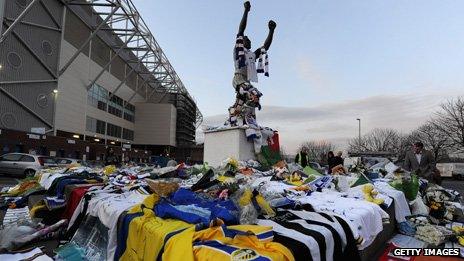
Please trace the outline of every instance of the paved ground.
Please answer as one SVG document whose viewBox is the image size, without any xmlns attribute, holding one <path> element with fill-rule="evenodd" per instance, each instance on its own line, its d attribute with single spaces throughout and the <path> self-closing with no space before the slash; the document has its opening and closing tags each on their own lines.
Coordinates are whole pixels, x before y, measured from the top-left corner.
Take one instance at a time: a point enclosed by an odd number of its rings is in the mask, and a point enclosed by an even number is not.
<svg viewBox="0 0 464 261">
<path fill-rule="evenodd" d="M 462 195 L 464 195 L 464 181 L 459 180 L 447 179 L 448 180 L 443 180 L 442 186 L 445 188 L 456 190 Z"/>
<path fill-rule="evenodd" d="M 19 179 L 14 178 L 12 177 L 8 177 L 1 174 L 0 175 L 0 187 L 1 187 L 17 184 L 19 180 Z"/>
</svg>

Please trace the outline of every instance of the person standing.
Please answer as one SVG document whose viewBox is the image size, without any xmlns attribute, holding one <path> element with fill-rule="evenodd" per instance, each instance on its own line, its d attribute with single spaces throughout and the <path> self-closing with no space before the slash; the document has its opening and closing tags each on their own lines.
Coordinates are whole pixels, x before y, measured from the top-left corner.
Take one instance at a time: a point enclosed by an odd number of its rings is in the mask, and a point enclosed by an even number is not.
<svg viewBox="0 0 464 261">
<path fill-rule="evenodd" d="M 344 160 L 342 156 L 343 155 L 342 151 L 338 151 L 340 152 L 337 152 L 337 156 L 335 156 L 335 166 L 341 165 L 344 166 Z"/>
<path fill-rule="evenodd" d="M 118 161 L 116 155 L 115 156 L 114 151 L 111 147 L 107 152 L 105 164 L 105 166 L 112 165 L 117 165 L 118 163 Z"/>
<path fill-rule="evenodd" d="M 418 141 L 413 144 L 412 150 L 406 154 L 404 165 L 403 167 L 408 171 L 415 172 L 418 176 L 426 179 L 430 182 L 435 183 L 434 176 L 434 172 L 436 168 L 435 160 L 432 152 L 425 150 L 422 142 Z"/>
<path fill-rule="evenodd" d="M 309 156 L 308 158 L 307 150 L 304 148 L 303 147 L 297 155 L 296 155 L 295 159 L 295 163 L 297 163 L 301 165 L 304 168 L 309 165 Z"/>
<path fill-rule="evenodd" d="M 332 169 L 336 166 L 337 166 L 336 161 L 336 159 L 334 155 L 333 151 L 329 151 L 327 155 L 328 169 L 328 174 L 331 174 L 332 173 Z"/>
</svg>

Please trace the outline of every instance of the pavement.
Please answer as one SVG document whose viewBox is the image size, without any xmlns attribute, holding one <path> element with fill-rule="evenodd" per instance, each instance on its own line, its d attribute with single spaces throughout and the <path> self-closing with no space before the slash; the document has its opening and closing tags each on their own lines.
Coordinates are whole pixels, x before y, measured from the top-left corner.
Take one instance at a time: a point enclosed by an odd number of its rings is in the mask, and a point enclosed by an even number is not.
<svg viewBox="0 0 464 261">
<path fill-rule="evenodd" d="M 442 181 L 442 187 L 449 189 L 452 189 L 457 191 L 462 195 L 464 195 L 464 181 L 460 180 L 446 179 Z"/>
<path fill-rule="evenodd" d="M 19 179 L 12 177 L 6 176 L 2 174 L 0 174 L 0 187 L 2 187 L 14 185 L 18 183 L 20 179 Z"/>
</svg>

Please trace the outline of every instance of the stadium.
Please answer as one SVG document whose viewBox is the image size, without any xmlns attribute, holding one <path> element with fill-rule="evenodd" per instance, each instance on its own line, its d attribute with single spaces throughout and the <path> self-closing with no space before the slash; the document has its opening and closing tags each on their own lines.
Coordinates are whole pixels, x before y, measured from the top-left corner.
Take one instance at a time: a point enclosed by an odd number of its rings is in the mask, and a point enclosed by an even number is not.
<svg viewBox="0 0 464 261">
<path fill-rule="evenodd" d="M 189 93 L 132 2 L 128 0 L 70 0 L 12 0 L 0 2 L 0 15 L 2 19 L 0 45 L 0 141 L 2 153 L 15 152 L 36 153 L 42 155 L 74 158 L 86 160 L 102 160 L 107 150 L 111 147 L 120 159 L 147 161 L 151 155 L 174 155 L 179 160 L 189 159 L 192 148 L 198 148 L 195 144 L 195 129 L 202 120 L 202 116 L 193 97 Z"/>
</svg>

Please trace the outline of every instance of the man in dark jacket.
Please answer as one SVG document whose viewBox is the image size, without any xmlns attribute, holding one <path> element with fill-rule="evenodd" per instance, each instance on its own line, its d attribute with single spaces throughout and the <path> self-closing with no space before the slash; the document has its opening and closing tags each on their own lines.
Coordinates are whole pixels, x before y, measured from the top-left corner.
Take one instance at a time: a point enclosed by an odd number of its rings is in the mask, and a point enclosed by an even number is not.
<svg viewBox="0 0 464 261">
<path fill-rule="evenodd" d="M 309 165 L 309 158 L 307 154 L 307 150 L 303 148 L 296 156 L 295 159 L 295 163 L 297 163 L 301 165 L 304 168 Z"/>
<path fill-rule="evenodd" d="M 434 182 L 433 175 L 434 177 L 434 171 L 436 168 L 435 160 L 432 152 L 425 150 L 422 142 L 416 142 L 413 146 L 413 150 L 407 153 L 405 159 L 404 165 L 404 169 L 409 170 L 407 171 L 415 172 L 418 176 L 426 179 L 430 182 Z"/>
<path fill-rule="evenodd" d="M 342 165 L 343 167 L 344 163 L 344 159 L 342 157 L 343 154 L 342 151 L 338 151 L 340 152 L 337 152 L 337 156 L 335 156 L 335 166 Z"/>
</svg>

